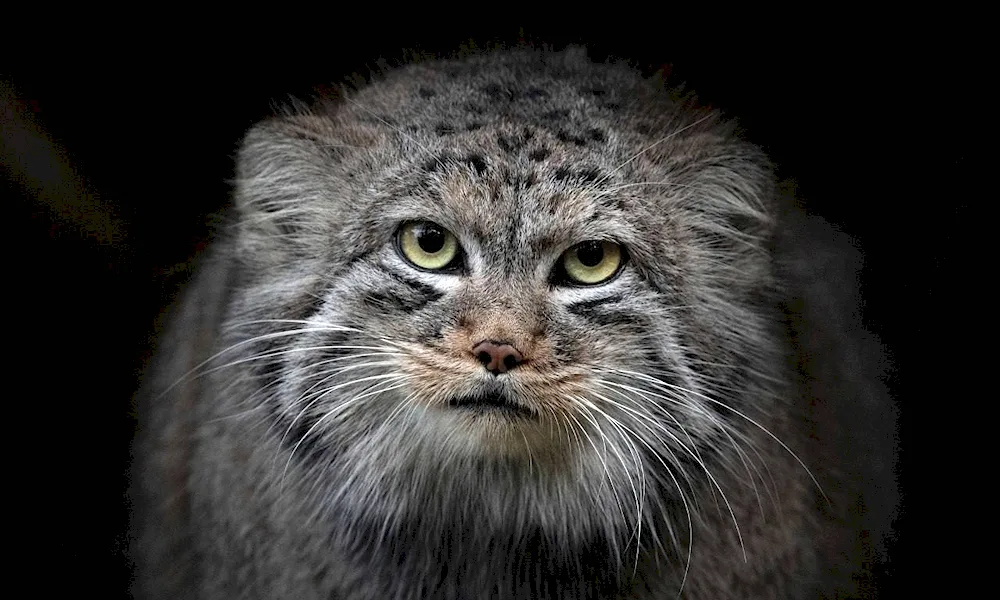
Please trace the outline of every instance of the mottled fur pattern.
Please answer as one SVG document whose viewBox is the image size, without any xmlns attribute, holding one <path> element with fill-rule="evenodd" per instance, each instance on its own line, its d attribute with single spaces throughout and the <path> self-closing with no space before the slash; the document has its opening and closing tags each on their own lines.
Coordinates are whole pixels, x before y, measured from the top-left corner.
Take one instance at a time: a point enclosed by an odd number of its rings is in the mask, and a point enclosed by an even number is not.
<svg viewBox="0 0 1000 600">
<path fill-rule="evenodd" d="M 181 598 L 804 598 L 868 595 L 865 570 L 891 507 L 891 412 L 877 378 L 878 346 L 860 327 L 852 294 L 856 257 L 839 234 L 797 212 L 778 187 L 766 158 L 716 114 L 637 76 L 623 65 L 592 65 L 581 52 L 517 50 L 408 65 L 355 92 L 281 115 L 250 130 L 238 157 L 233 226 L 216 244 L 176 312 L 143 392 L 134 487 L 139 596 Z M 432 220 L 457 236 L 463 255 L 460 272 L 430 272 L 407 263 L 394 240 L 402 223 Z M 564 251 L 585 240 L 612 240 L 626 249 L 626 263 L 617 276 L 600 286 L 573 286 L 552 277 Z M 484 370 L 471 348 L 481 340 L 507 340 L 523 354 L 525 363 L 499 377 Z M 517 407 L 506 411 L 469 411 L 459 399 L 493 394 Z"/>
</svg>

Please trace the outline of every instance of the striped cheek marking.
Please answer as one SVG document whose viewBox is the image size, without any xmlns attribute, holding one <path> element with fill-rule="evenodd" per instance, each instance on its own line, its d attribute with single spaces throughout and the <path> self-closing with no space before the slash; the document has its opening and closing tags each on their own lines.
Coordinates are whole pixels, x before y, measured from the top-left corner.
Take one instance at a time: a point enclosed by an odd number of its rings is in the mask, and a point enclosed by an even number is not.
<svg viewBox="0 0 1000 600">
<path fill-rule="evenodd" d="M 379 264 L 378 269 L 390 279 L 380 286 L 374 287 L 366 292 L 364 297 L 365 303 L 374 308 L 383 310 L 390 309 L 409 314 L 417 311 L 432 302 L 439 300 L 444 296 L 444 292 L 433 286 L 401 273 L 385 265 Z"/>
</svg>

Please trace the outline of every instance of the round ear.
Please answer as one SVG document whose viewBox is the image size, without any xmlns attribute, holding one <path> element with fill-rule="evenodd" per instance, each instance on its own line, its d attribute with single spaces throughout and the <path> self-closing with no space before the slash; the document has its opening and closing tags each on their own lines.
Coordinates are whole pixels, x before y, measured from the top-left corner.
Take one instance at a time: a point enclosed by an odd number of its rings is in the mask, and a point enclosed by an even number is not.
<svg viewBox="0 0 1000 600">
<path fill-rule="evenodd" d="M 281 263 L 291 258 L 313 256 L 328 242 L 347 201 L 357 192 L 358 179 L 353 176 L 358 158 L 376 143 L 375 133 L 355 124 L 345 124 L 332 117 L 307 114 L 274 118 L 252 128 L 245 137 L 238 153 L 234 201 L 237 212 L 237 235 L 241 258 L 267 263 Z"/>
<path fill-rule="evenodd" d="M 675 172 L 690 175 L 677 177 L 677 182 L 690 186 L 695 193 L 678 195 L 677 206 L 688 213 L 689 223 L 703 235 L 730 249 L 747 248 L 764 243 L 772 235 L 781 201 L 773 166 L 768 158 L 758 147 L 728 135 L 696 133 L 678 141 L 671 153 L 663 159 Z"/>
</svg>

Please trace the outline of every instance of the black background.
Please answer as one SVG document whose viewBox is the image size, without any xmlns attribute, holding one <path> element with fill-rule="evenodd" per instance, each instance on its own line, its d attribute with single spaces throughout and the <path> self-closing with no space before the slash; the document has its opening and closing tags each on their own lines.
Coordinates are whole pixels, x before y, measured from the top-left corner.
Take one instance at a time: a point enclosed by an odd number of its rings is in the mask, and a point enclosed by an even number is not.
<svg viewBox="0 0 1000 600">
<path fill-rule="evenodd" d="M 21 188 L 8 171 L 0 171 L 10 248 L 7 322 L 9 384 L 19 386 L 7 396 L 11 442 L 7 467 L 20 508 L 13 526 L 31 528 L 19 552 L 29 565 L 43 565 L 40 590 L 106 590 L 108 595 L 124 594 L 130 572 L 122 554 L 128 510 L 123 498 L 134 418 L 130 402 L 154 333 L 154 320 L 186 277 L 185 264 L 209 232 L 209 214 L 227 204 L 233 154 L 244 131 L 291 95 L 307 98 L 316 85 L 342 81 L 351 73 L 367 75 L 381 57 L 392 63 L 408 48 L 446 55 L 471 38 L 480 45 L 524 39 L 537 45 L 586 44 L 593 59 L 625 58 L 647 73 L 663 68 L 673 83 L 685 82 L 703 101 L 739 119 L 749 138 L 767 149 L 785 177 L 794 177 L 806 205 L 857 238 L 867 257 L 863 281 L 866 322 L 884 341 L 895 363 L 889 381 L 900 408 L 900 479 L 905 494 L 885 583 L 886 596 L 899 595 L 929 543 L 911 499 L 924 490 L 926 443 L 920 423 L 963 396 L 961 386 L 948 376 L 955 362 L 952 317 L 958 317 L 954 291 L 965 288 L 964 257 L 972 248 L 967 229 L 978 199 L 971 187 L 974 129 L 964 114 L 977 103 L 974 35 L 940 18 L 905 24 L 897 15 L 826 14 L 786 24 L 787 14 L 719 27 L 712 9 L 696 16 L 634 14 L 632 22 L 548 25 L 492 24 L 490 16 L 462 25 L 377 22 L 378 13 L 354 21 L 301 13 L 284 25 L 263 14 L 255 27 L 231 24 L 196 31 L 189 25 L 147 17 L 123 27 L 91 21 L 50 26 L 44 16 L 8 21 L 0 74 L 14 83 L 36 118 L 63 148 L 91 189 L 110 205 L 119 224 L 113 244 L 99 243 Z M 938 489 L 947 487 L 947 476 L 931 468 Z M 371 5 L 367 10 L 389 14 L 389 7 Z"/>
</svg>

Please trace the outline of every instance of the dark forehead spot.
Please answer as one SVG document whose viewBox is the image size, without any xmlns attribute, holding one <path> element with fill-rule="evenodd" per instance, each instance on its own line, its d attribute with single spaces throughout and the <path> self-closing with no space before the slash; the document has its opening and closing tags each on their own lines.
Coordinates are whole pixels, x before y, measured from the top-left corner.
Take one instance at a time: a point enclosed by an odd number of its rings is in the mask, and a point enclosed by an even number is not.
<svg viewBox="0 0 1000 600">
<path fill-rule="evenodd" d="M 544 246 L 551 246 L 566 239 L 566 228 L 565 223 L 596 223 L 607 219 L 611 216 L 600 207 L 585 199 L 579 198 L 571 199 L 571 196 L 560 193 L 556 193 L 549 198 L 540 200 L 537 206 L 537 210 L 546 212 L 550 215 L 559 217 L 558 222 L 563 224 L 556 227 L 547 228 L 545 233 L 540 234 L 536 241 Z"/>
<path fill-rule="evenodd" d="M 502 177 L 504 184 L 516 190 L 525 190 L 534 186 L 537 182 L 537 174 L 533 171 L 525 172 L 517 171 L 504 167 L 502 171 Z"/>
<path fill-rule="evenodd" d="M 466 130 L 469 131 L 474 131 L 480 129 L 483 125 L 483 123 L 475 121 L 471 121 L 473 122 L 469 122 L 466 126 Z"/>
<path fill-rule="evenodd" d="M 436 92 L 430 88 L 421 87 L 418 91 L 419 97 L 426 99 L 436 96 Z"/>
<path fill-rule="evenodd" d="M 516 137 L 507 135 L 502 133 L 498 135 L 498 144 L 503 152 L 510 154 L 514 153 L 521 148 L 522 144 L 520 144 Z"/>
<path fill-rule="evenodd" d="M 605 133 L 601 130 L 596 128 L 591 128 L 588 132 L 589 137 L 593 140 L 599 142 L 606 142 L 606 137 Z"/>
<path fill-rule="evenodd" d="M 583 181 L 587 183 L 591 183 L 600 180 L 602 176 L 601 172 L 597 169 L 592 167 L 581 169 L 578 173 L 578 177 Z"/>
<path fill-rule="evenodd" d="M 525 98 L 532 99 L 545 98 L 549 96 L 549 93 L 545 90 L 535 87 L 531 87 L 525 91 Z"/>
<path fill-rule="evenodd" d="M 497 83 L 491 83 L 483 87 L 481 91 L 495 101 L 512 101 L 515 96 L 515 92 L 508 88 Z"/>
<path fill-rule="evenodd" d="M 563 129 L 558 131 L 556 134 L 556 138 L 563 143 L 571 143 L 578 146 L 585 146 L 589 140 L 582 136 Z"/>
<path fill-rule="evenodd" d="M 521 151 L 525 146 L 534 136 L 534 132 L 528 128 L 524 128 L 520 132 L 513 134 L 502 133 L 498 134 L 498 144 L 503 151 L 510 154 Z"/>
<path fill-rule="evenodd" d="M 458 158 L 448 153 L 444 153 L 426 160 L 421 165 L 422 169 L 429 174 L 444 169 L 449 163 L 453 165 L 457 163 L 467 165 L 473 169 L 477 174 L 483 174 L 487 168 L 487 163 L 484 157 L 479 154 L 471 154 Z"/>
<path fill-rule="evenodd" d="M 542 119 L 548 121 L 555 121 L 564 120 L 568 118 L 570 113 L 568 109 L 556 109 L 543 113 L 541 116 Z"/>
<path fill-rule="evenodd" d="M 534 149 L 530 152 L 529 157 L 532 161 L 540 162 L 545 160 L 550 154 L 550 150 L 546 148 L 542 147 Z"/>
<path fill-rule="evenodd" d="M 421 166 L 424 171 L 430 173 L 440 170 L 449 159 L 448 155 L 442 154 L 425 160 Z"/>
<path fill-rule="evenodd" d="M 591 167 L 585 167 L 578 170 L 573 170 L 566 166 L 562 166 L 557 169 L 554 174 L 555 179 L 559 181 L 569 181 L 587 183 L 592 183 L 601 179 L 603 175 L 597 168 Z"/>
<path fill-rule="evenodd" d="M 486 171 L 487 165 L 483 156 L 476 154 L 471 154 L 462 159 L 463 161 L 475 170 L 477 174 L 481 175 Z"/>
<path fill-rule="evenodd" d="M 624 197 L 615 195 L 601 195 L 598 200 L 600 204 L 606 208 L 626 213 L 630 212 L 631 208 L 628 201 Z"/>
<path fill-rule="evenodd" d="M 599 97 L 603 96 L 607 93 L 605 89 L 596 87 L 589 90 L 590 94 L 595 97 Z"/>
</svg>

